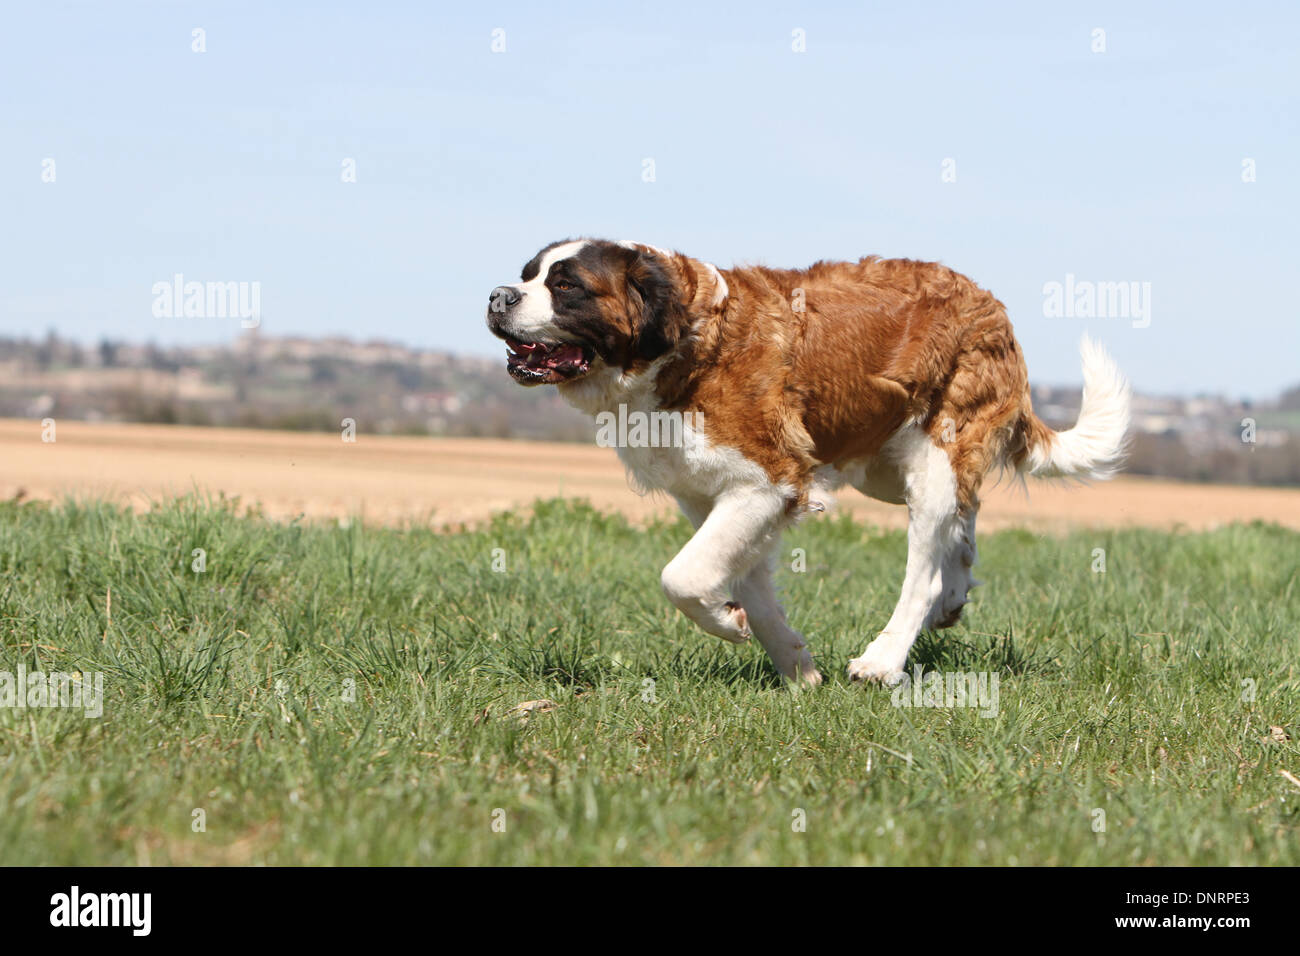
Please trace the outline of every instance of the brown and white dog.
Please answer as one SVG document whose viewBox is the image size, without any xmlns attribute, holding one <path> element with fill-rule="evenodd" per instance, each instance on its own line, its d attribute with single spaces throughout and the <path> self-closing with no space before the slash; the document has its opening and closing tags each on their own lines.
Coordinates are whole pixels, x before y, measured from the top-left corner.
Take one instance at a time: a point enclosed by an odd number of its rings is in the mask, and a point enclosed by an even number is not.
<svg viewBox="0 0 1300 956">
<path fill-rule="evenodd" d="M 578 240 L 550 244 L 524 266 L 520 282 L 493 290 L 486 322 L 507 343 L 507 371 L 523 385 L 554 384 L 570 403 L 587 412 L 691 412 L 682 441 L 670 447 L 618 447 L 634 484 L 672 494 L 697 531 L 662 573 L 662 586 L 670 601 L 706 632 L 737 643 L 756 635 L 781 674 L 796 683 L 822 680 L 800 634 L 789 626 L 772 587 L 771 569 L 782 530 L 807 512 L 825 510 L 833 490 L 847 483 L 872 498 L 907 505 L 909 550 L 901 597 L 887 625 L 847 667 L 850 678 L 896 684 L 920 630 L 956 624 L 971 587 L 979 488 L 989 472 L 1003 469 L 1045 477 L 1110 477 L 1123 456 L 1128 422 L 1129 388 L 1109 357 L 1085 338 L 1083 345 L 1084 394 L 1079 420 L 1072 429 L 1055 433 L 1033 413 L 1025 363 L 1002 304 L 967 278 L 939 264 L 868 257 L 855 263 L 820 262 L 803 271 L 753 267 L 723 270 L 684 255 L 633 242 Z"/>
</svg>

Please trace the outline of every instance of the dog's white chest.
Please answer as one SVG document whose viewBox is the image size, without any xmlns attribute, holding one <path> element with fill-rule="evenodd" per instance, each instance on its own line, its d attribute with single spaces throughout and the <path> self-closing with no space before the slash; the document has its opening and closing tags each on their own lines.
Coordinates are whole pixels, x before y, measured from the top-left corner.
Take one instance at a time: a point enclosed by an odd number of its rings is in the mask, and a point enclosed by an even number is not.
<svg viewBox="0 0 1300 956">
<path fill-rule="evenodd" d="M 630 481 L 640 491 L 661 490 L 676 494 L 701 494 L 717 482 L 716 467 L 711 460 L 717 454 L 701 433 L 691 426 L 670 426 L 669 442 L 665 444 L 642 443 L 633 435 L 628 436 L 629 440 L 616 446 L 618 455 L 628 472 Z"/>
<path fill-rule="evenodd" d="M 562 390 L 570 403 L 594 416 L 596 444 L 615 448 L 632 484 L 639 492 L 664 491 L 679 497 L 712 500 L 730 488 L 742 485 L 761 487 L 771 484 L 762 469 L 736 449 L 709 441 L 705 413 L 697 411 L 665 410 L 658 406 L 653 387 L 657 364 L 641 376 L 627 379 L 611 378 L 577 383 Z"/>
</svg>

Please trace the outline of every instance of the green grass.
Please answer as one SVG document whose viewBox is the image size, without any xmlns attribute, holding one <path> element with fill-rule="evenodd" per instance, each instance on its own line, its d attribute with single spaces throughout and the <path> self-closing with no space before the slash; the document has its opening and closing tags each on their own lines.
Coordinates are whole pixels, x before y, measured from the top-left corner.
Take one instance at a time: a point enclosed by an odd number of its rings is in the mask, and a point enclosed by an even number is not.
<svg viewBox="0 0 1300 956">
<path fill-rule="evenodd" d="M 828 680 L 813 693 L 784 691 L 758 646 L 732 647 L 693 629 L 659 594 L 658 571 L 688 535 L 684 523 L 638 529 L 579 505 L 543 503 L 531 519 L 502 518 L 482 530 L 458 533 L 278 524 L 191 499 L 139 516 L 102 504 L 0 505 L 0 667 L 104 673 L 104 716 L 92 720 L 73 710 L 0 708 L 0 862 L 6 864 L 861 863 L 882 864 L 1300 864 L 1300 792 L 1280 771 L 1300 775 L 1297 740 L 1270 738 L 1272 725 L 1299 738 L 1300 534 L 1261 524 L 1188 535 L 1136 530 L 1040 537 L 1016 530 L 983 537 L 975 598 L 957 629 L 922 637 L 912 657 L 931 669 L 998 673 L 1000 710 L 894 708 L 889 692 L 848 684 L 843 669 L 888 617 L 902 576 L 905 538 L 835 518 L 800 525 L 786 543 L 807 550 L 807 573 L 781 572 L 793 623 L 806 633 Z M 545 697 L 557 706 L 523 720 L 506 714 L 513 705 Z M 192 549 L 206 549 L 206 572 L 191 571 Z M 1094 548 L 1106 549 L 1106 573 L 1094 573 Z M 194 832 L 194 810 L 205 811 L 206 830 Z M 499 547 L 507 570 L 491 570 Z"/>
</svg>

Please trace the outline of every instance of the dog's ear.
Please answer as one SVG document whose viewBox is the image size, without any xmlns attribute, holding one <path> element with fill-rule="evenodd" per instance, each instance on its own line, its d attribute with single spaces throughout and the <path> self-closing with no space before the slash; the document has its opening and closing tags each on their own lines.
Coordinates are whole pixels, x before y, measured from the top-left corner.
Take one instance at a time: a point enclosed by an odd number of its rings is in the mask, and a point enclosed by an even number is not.
<svg viewBox="0 0 1300 956">
<path fill-rule="evenodd" d="M 686 320 L 685 310 L 680 300 L 678 285 L 669 263 L 657 252 L 638 247 L 627 267 L 626 277 L 631 303 L 632 337 L 630 351 L 631 357 L 645 361 L 651 361 L 669 352 L 678 345 Z"/>
</svg>

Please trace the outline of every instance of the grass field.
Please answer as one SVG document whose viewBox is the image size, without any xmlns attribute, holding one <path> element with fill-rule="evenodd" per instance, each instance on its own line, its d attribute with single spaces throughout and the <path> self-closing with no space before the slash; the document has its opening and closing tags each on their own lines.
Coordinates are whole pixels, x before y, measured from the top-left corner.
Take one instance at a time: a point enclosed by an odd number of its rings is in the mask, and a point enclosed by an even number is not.
<svg viewBox="0 0 1300 956">
<path fill-rule="evenodd" d="M 806 572 L 781 574 L 793 621 L 807 636 L 829 681 L 813 692 L 784 691 L 757 646 L 733 647 L 696 631 L 659 595 L 658 571 L 687 536 L 685 524 L 659 523 L 642 530 L 575 504 L 543 503 L 530 519 L 500 518 L 478 531 L 460 533 L 276 523 L 191 499 L 136 516 L 109 505 L 0 504 L 0 671 L 103 673 L 103 717 L 68 709 L 0 707 L 0 861 L 5 864 L 860 863 L 885 864 L 1300 864 L 1300 760 L 1300 584 L 1300 533 L 1260 524 L 1181 534 L 1133 529 L 1045 538 L 1012 529 L 981 539 L 980 588 L 957 629 L 923 637 L 912 659 L 930 669 L 998 675 L 997 716 L 969 707 L 897 708 L 888 691 L 848 684 L 843 668 L 889 616 L 904 567 L 905 537 L 838 518 L 801 525 L 786 544 L 806 550 Z M 521 718 L 511 707 L 541 698 L 556 705 Z M 205 571 L 192 571 L 194 548 L 206 552 Z"/>
</svg>

